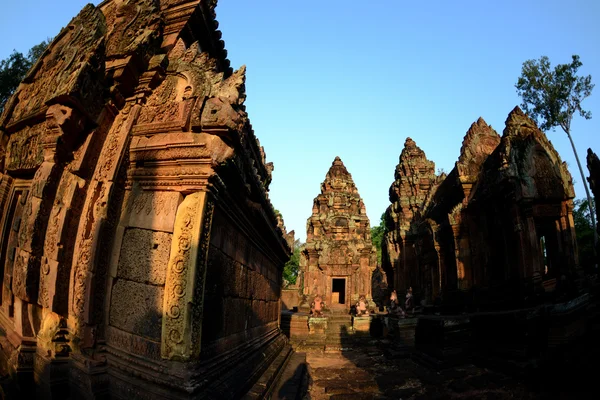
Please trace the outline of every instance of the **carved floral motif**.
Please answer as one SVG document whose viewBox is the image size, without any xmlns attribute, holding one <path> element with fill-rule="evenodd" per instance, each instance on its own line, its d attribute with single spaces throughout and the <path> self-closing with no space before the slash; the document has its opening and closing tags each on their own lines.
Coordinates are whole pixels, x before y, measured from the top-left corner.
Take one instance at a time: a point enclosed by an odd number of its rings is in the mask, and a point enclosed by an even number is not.
<svg viewBox="0 0 600 400">
<path fill-rule="evenodd" d="M 210 232 L 210 215 L 212 215 L 212 206 L 210 201 L 207 206 L 207 194 L 203 192 L 198 192 L 187 196 L 180 205 L 177 213 L 172 241 L 171 254 L 168 266 L 165 288 L 163 308 L 162 343 L 162 357 L 167 359 L 186 360 L 193 356 L 194 347 L 199 348 L 199 343 L 192 343 L 192 333 L 190 329 L 193 314 L 192 309 L 201 306 L 202 287 L 203 281 L 198 279 L 198 274 L 203 276 L 206 265 L 206 244 L 201 245 L 201 240 L 206 231 Z M 200 306 L 193 305 L 200 301 Z"/>
</svg>

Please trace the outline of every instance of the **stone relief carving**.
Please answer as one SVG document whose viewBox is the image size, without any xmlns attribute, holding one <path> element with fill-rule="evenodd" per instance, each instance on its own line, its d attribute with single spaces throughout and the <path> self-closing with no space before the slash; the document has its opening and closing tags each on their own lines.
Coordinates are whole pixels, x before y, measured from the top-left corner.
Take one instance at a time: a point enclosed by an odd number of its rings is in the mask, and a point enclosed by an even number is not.
<svg viewBox="0 0 600 400">
<path fill-rule="evenodd" d="M 202 230 L 205 222 L 205 209 L 211 209 L 211 205 L 207 207 L 207 192 L 197 192 L 187 196 L 180 205 L 177 213 L 167 274 L 163 310 L 162 343 L 161 352 L 163 358 L 181 360 L 187 360 L 199 351 L 199 343 L 192 343 L 192 333 L 189 328 L 192 322 L 193 310 L 201 305 L 193 305 L 202 299 L 194 298 L 197 283 L 202 286 L 202 282 L 197 282 L 197 269 L 203 270 L 206 266 L 198 264 L 206 261 L 207 245 L 201 245 Z"/>
<path fill-rule="evenodd" d="M 100 94 L 102 90 L 104 65 L 102 59 L 99 55 L 104 49 L 104 35 L 106 31 L 103 14 L 97 8 L 90 4 L 83 9 L 57 36 L 32 69 L 17 90 L 7 105 L 2 119 L 6 121 L 9 117 L 16 123 L 40 111 L 44 106 L 53 102 L 63 101 L 74 102 L 83 110 L 90 115 L 97 116 L 103 100 Z M 86 91 L 81 90 L 84 86 Z"/>
</svg>

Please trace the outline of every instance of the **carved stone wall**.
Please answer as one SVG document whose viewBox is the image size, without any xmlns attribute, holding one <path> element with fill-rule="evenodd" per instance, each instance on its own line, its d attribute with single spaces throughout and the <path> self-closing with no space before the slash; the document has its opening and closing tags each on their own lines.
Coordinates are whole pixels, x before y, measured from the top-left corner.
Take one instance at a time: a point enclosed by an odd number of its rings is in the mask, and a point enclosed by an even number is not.
<svg viewBox="0 0 600 400">
<path fill-rule="evenodd" d="M 88 4 L 53 41 L 4 108 L 0 121 L 2 168 L 0 172 L 1 252 L 0 363 L 17 377 L 24 398 L 36 395 L 54 398 L 132 397 L 137 398 L 191 398 L 201 392 L 223 397 L 240 397 L 275 358 L 285 343 L 278 326 L 281 271 L 291 251 L 267 194 L 273 168 L 254 134 L 245 109 L 245 66 L 234 72 L 229 65 L 214 14 L 215 1 L 189 0 L 106 0 L 97 7 Z"/>
<path fill-rule="evenodd" d="M 358 301 L 361 295 L 372 301 L 372 274 L 376 267 L 376 252 L 370 237 L 370 224 L 365 207 L 352 178 L 340 158 L 336 157 L 321 186 L 321 193 L 314 199 L 312 215 L 307 221 L 307 240 L 301 251 L 300 265 L 303 289 L 303 295 L 310 300 L 318 295 L 323 296 L 324 301 L 332 307 L 338 306 L 347 309 Z M 339 279 L 338 284 L 344 287 L 334 287 L 333 279 Z M 336 301 L 335 291 L 339 296 Z M 341 296 L 345 297 L 342 303 Z"/>
<path fill-rule="evenodd" d="M 442 175 L 433 186 L 428 183 L 415 208 L 421 211 L 421 215 L 410 213 L 409 218 L 394 218 L 393 210 L 411 202 L 410 191 L 387 210 L 393 223 L 388 224 L 388 266 L 403 265 L 406 282 L 403 287 L 397 276 L 394 282 L 399 289 L 412 285 L 417 299 L 430 303 L 442 301 L 447 306 L 472 306 L 478 309 L 516 307 L 534 303 L 545 298 L 543 292 L 554 289 L 556 280 L 561 281 L 556 295 L 562 294 L 575 284 L 577 260 L 574 225 L 572 214 L 574 194 L 571 175 L 544 133 L 517 107 L 509 114 L 502 138 L 480 118 L 469 129 L 464 139 L 459 158 L 454 168 L 447 176 Z M 407 236 L 413 239 L 413 253 L 407 252 L 402 244 Z M 396 248 L 405 249 L 404 255 L 392 252 Z M 406 169 L 401 164 L 396 171 Z M 402 187 L 415 187 L 405 183 Z"/>
<path fill-rule="evenodd" d="M 416 261 L 415 244 L 418 223 L 423 220 L 422 216 L 426 202 L 431 194 L 432 188 L 438 180 L 435 174 L 435 164 L 426 158 L 424 151 L 419 148 L 411 138 L 407 138 L 394 174 L 394 180 L 389 190 L 389 197 L 391 204 L 387 209 L 385 215 L 386 232 L 382 244 L 382 266 L 387 275 L 389 283 L 400 292 L 404 292 L 412 285 L 416 284 L 416 271 L 413 267 Z"/>
</svg>

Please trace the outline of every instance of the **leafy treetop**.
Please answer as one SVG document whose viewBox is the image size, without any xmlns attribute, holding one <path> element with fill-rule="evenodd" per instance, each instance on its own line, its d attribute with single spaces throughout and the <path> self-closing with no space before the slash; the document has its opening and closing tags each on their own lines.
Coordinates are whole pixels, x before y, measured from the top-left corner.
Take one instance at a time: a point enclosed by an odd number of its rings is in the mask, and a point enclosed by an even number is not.
<svg viewBox="0 0 600 400">
<path fill-rule="evenodd" d="M 525 112 L 537 121 L 541 129 L 548 130 L 560 126 L 565 132 L 570 133 L 570 126 L 573 115 L 577 112 L 586 119 L 591 119 L 591 112 L 583 109 L 580 104 L 586 97 L 590 96 L 594 86 L 591 82 L 591 75 L 583 76 L 577 76 L 577 71 L 582 64 L 578 55 L 573 55 L 571 64 L 558 64 L 552 71 L 548 57 L 543 56 L 538 60 L 528 60 L 523 63 L 522 73 L 515 86 L 523 101 L 522 106 Z"/>
<path fill-rule="evenodd" d="M 9 98 L 16 89 L 29 70 L 35 63 L 43 53 L 51 41 L 51 38 L 36 45 L 31 48 L 26 57 L 21 53 L 14 50 L 12 54 L 7 58 L 0 61 L 0 113 L 3 111 L 4 105 Z"/>
</svg>

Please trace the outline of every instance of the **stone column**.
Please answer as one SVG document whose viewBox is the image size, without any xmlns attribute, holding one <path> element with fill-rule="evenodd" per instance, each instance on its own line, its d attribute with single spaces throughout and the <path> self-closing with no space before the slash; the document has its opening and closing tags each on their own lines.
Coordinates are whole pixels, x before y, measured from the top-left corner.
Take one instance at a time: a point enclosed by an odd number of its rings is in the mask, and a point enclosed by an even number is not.
<svg viewBox="0 0 600 400">
<path fill-rule="evenodd" d="M 451 227 L 453 235 L 455 260 L 456 266 L 457 288 L 461 290 L 465 290 L 469 287 L 464 264 L 462 259 L 461 252 L 461 244 L 462 246 L 460 235 L 460 224 L 453 224 Z"/>
<path fill-rule="evenodd" d="M 573 200 L 568 200 L 561 203 L 561 231 L 563 254 L 566 267 L 571 271 L 575 270 L 579 264 L 576 240 L 575 226 L 573 218 Z"/>
<path fill-rule="evenodd" d="M 438 279 L 434 283 L 434 289 L 433 293 L 434 299 L 442 294 L 443 290 L 443 284 L 445 277 L 445 270 L 443 261 L 443 257 L 441 255 L 441 249 L 439 243 L 435 239 L 436 232 L 434 235 L 434 248 L 436 253 L 437 259 L 437 272 L 436 277 Z"/>
<path fill-rule="evenodd" d="M 213 208 L 212 201 L 208 200 L 207 192 L 197 192 L 187 196 L 180 205 L 177 212 L 166 279 L 163 307 L 161 344 L 161 354 L 164 359 L 186 361 L 199 356 L 200 352 L 204 289 L 203 285 L 206 274 L 206 264 Z"/>
<path fill-rule="evenodd" d="M 521 238 L 525 245 L 522 248 L 522 277 L 527 278 L 534 278 L 538 279 L 543 273 L 544 261 L 537 230 L 533 213 L 533 205 L 528 203 L 522 207 L 524 220 L 525 229 L 521 231 L 521 235 L 527 235 Z"/>
</svg>

